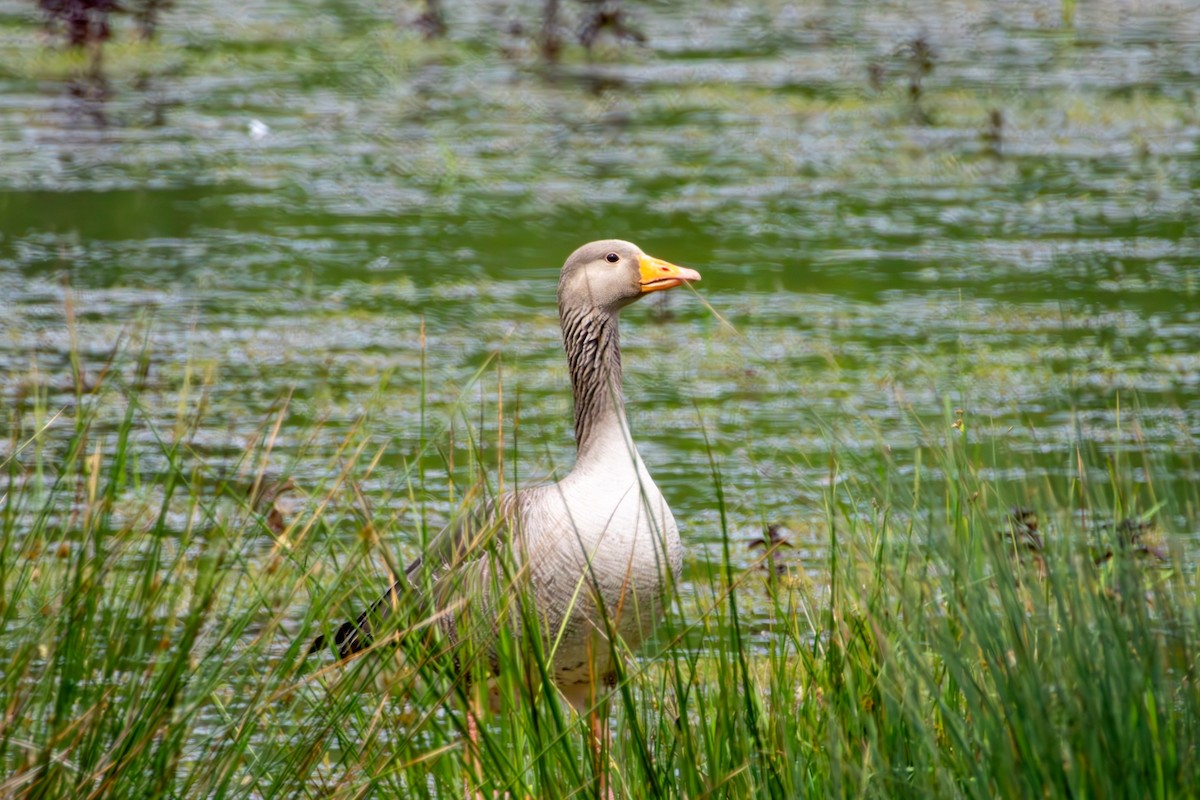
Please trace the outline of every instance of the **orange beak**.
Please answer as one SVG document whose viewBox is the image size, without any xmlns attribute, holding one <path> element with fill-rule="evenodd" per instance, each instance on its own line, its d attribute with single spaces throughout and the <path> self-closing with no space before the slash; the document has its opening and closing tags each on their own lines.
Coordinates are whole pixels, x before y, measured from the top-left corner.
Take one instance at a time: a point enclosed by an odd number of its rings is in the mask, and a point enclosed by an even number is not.
<svg viewBox="0 0 1200 800">
<path fill-rule="evenodd" d="M 674 288 L 686 282 L 701 280 L 700 274 L 692 269 L 678 266 L 662 260 L 644 254 L 639 257 L 640 283 L 642 293 L 646 293 Z"/>
</svg>

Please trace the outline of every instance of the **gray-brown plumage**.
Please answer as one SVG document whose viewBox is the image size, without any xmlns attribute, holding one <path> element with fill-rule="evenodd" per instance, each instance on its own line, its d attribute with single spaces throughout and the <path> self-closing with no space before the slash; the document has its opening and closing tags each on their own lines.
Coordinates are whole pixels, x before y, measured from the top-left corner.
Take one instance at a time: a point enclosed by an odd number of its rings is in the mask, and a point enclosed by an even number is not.
<svg viewBox="0 0 1200 800">
<path fill-rule="evenodd" d="M 464 634 L 459 623 L 468 608 L 470 619 L 490 621 L 467 634 L 487 637 L 505 617 L 520 629 L 520 619 L 507 608 L 517 589 L 529 589 L 557 685 L 574 705 L 583 707 L 594 690 L 610 679 L 613 667 L 608 622 L 626 643 L 635 648 L 660 617 L 666 591 L 682 570 L 682 546 L 673 516 L 636 449 L 628 426 L 622 389 L 617 313 L 644 295 L 700 279 L 698 272 L 646 256 L 637 246 L 619 239 L 584 244 L 565 261 L 558 287 L 558 306 L 573 394 L 577 460 L 570 472 L 560 481 L 505 494 L 439 534 L 381 599 L 354 621 L 341 625 L 333 640 L 342 658 L 369 646 L 373 629 L 411 589 L 426 585 L 432 590 L 421 599 L 440 613 L 442 626 L 452 637 Z M 485 541 L 501 545 L 499 559 Z M 324 648 L 324 637 L 317 638 L 312 650 Z"/>
<path fill-rule="evenodd" d="M 1007 544 L 1012 551 L 1019 555 L 1021 551 L 1029 551 L 1035 553 L 1041 553 L 1045 548 L 1043 539 L 1039 530 L 1039 522 L 1036 512 L 1031 509 L 1020 506 L 1013 506 L 1009 512 L 1005 528 L 1001 529 L 1000 534 L 1007 540 Z"/>
<path fill-rule="evenodd" d="M 782 552 L 783 548 L 794 548 L 784 533 L 785 529 L 783 525 L 777 523 L 769 524 L 766 534 L 749 540 L 748 549 L 753 550 L 760 548 L 765 550 L 764 561 L 759 564 L 759 568 L 765 570 L 772 569 L 777 575 L 786 575 L 789 569 Z"/>
<path fill-rule="evenodd" d="M 1170 559 L 1165 547 L 1151 539 L 1156 525 L 1153 520 L 1136 517 L 1129 517 L 1122 520 L 1114 526 L 1111 522 L 1101 523 L 1097 527 L 1110 541 L 1115 538 L 1118 553 L 1130 553 L 1142 557 L 1147 557 L 1166 565 Z M 1094 559 L 1097 564 L 1102 564 L 1114 558 L 1114 548 L 1106 545 L 1102 551 L 1094 554 Z"/>
</svg>

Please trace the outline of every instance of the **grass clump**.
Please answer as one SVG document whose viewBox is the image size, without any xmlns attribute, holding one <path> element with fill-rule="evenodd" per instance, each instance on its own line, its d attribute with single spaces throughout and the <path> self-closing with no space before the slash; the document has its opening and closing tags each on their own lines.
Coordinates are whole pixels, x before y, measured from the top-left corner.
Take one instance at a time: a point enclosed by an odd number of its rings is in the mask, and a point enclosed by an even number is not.
<svg viewBox="0 0 1200 800">
<path fill-rule="evenodd" d="M 297 484 L 268 469 L 287 405 L 229 465 L 210 466 L 194 439 L 207 405 L 193 396 L 180 398 L 178 425 L 162 431 L 144 405 L 143 369 L 118 359 L 70 408 L 51 413 L 43 395 L 13 397 L 0 508 L 0 704 L 0 793 L 25 797 L 461 796 L 465 786 L 515 797 L 595 796 L 602 776 L 617 796 L 1165 796 L 1191 793 L 1199 781 L 1200 698 L 1195 681 L 1198 593 L 1191 561 L 1172 552 L 1172 566 L 1139 555 L 1119 525 L 1088 521 L 1129 515 L 1138 493 L 1115 470 L 1107 484 L 1088 484 L 1086 466 L 1105 462 L 1079 444 L 1080 478 L 1025 487 L 1043 510 L 1036 554 L 1009 526 L 1006 498 L 979 476 L 976 453 L 954 434 L 913 454 L 915 470 L 887 470 L 873 486 L 839 479 L 834 459 L 820 531 L 825 543 L 819 560 L 779 570 L 773 551 L 759 553 L 770 570 L 755 570 L 731 532 L 716 458 L 708 491 L 721 528 L 719 557 L 692 560 L 656 642 L 645 653 L 628 655 L 608 709 L 612 748 L 596 762 L 588 728 L 549 688 L 542 649 L 502 633 L 494 656 L 501 669 L 493 711 L 481 696 L 490 655 L 428 634 L 434 622 L 418 614 L 395 618 L 408 647 L 379 646 L 344 665 L 306 653 L 313 636 L 364 608 L 398 566 L 384 535 L 437 492 L 422 484 L 419 469 L 386 477 L 402 511 L 376 512 L 361 491 L 376 480 L 381 447 L 355 426 L 296 505 L 279 502 Z M 469 705 L 484 716 L 477 761 L 463 750 Z M 1194 505 L 1195 498 L 1162 498 L 1143 512 Z M 315 457 L 300 447 L 290 468 Z"/>
</svg>

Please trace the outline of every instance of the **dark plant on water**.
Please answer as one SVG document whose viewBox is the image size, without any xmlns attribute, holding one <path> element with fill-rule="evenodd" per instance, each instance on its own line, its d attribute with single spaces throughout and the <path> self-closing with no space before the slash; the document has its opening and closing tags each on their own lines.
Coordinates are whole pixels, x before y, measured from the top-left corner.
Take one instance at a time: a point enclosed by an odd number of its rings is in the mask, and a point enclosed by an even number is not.
<svg viewBox="0 0 1200 800">
<path fill-rule="evenodd" d="M 69 46 L 79 48 L 101 44 L 111 37 L 110 15 L 124 10 L 113 0 L 38 0 L 38 7 L 46 15 L 48 28 L 54 33 L 61 33 Z"/>
<path fill-rule="evenodd" d="M 139 36 L 144 40 L 148 41 L 153 39 L 159 26 L 159 18 L 162 13 L 169 10 L 175 6 L 175 0 L 137 0 L 129 5 L 129 10 L 137 25 Z"/>
<path fill-rule="evenodd" d="M 585 5 L 590 7 L 579 30 L 578 38 L 580 43 L 590 50 L 605 31 L 609 32 L 619 40 L 630 40 L 640 43 L 645 42 L 646 38 L 644 34 L 632 26 L 620 0 L 585 0 Z"/>
<path fill-rule="evenodd" d="M 562 48 L 559 0 L 545 0 L 542 13 L 542 23 L 539 38 L 539 48 L 542 58 L 548 62 L 554 63 L 558 61 Z"/>
<path fill-rule="evenodd" d="M 909 104 L 908 109 L 914 122 L 924 125 L 931 124 L 932 119 L 922 104 L 925 94 L 924 80 L 934 72 L 937 63 L 938 53 L 924 33 L 916 35 L 910 40 L 895 48 L 888 58 L 869 61 L 866 68 L 868 85 L 873 92 L 882 92 L 891 80 L 900 79 L 905 81 Z"/>
<path fill-rule="evenodd" d="M 984 143 L 986 152 L 990 155 L 997 157 L 1001 157 L 1004 138 L 1004 116 L 1002 110 L 998 108 L 994 108 L 989 112 L 986 126 L 980 135 Z"/>
<path fill-rule="evenodd" d="M 620 41 L 627 40 L 642 43 L 646 41 L 645 35 L 632 25 L 622 0 L 579 0 L 583 8 L 576 34 L 577 41 L 590 51 L 606 32 Z M 538 44 L 541 57 L 548 62 L 553 63 L 558 61 L 562 51 L 564 26 L 562 19 L 562 3 L 558 0 L 544 0 L 542 8 L 542 18 Z"/>
<path fill-rule="evenodd" d="M 899 49 L 898 54 L 907 62 L 908 82 L 908 92 L 913 114 L 917 121 L 927 125 L 931 120 L 921 105 L 923 90 L 923 80 L 931 74 L 935 67 L 937 54 L 924 34 L 915 37 L 909 42 Z"/>
<path fill-rule="evenodd" d="M 427 39 L 434 39 L 443 37 L 447 32 L 447 26 L 443 6 L 441 0 L 425 0 L 425 10 L 415 20 L 413 24 L 422 34 Z"/>
<path fill-rule="evenodd" d="M 125 11 L 115 0 L 38 0 L 38 7 L 45 14 L 47 27 L 51 34 L 63 37 L 68 47 L 88 51 L 88 63 L 86 72 L 72 77 L 66 85 L 73 120 L 85 119 L 102 128 L 108 123 L 104 107 L 112 92 L 102 70 L 102 46 L 112 35 L 109 15 Z"/>
</svg>

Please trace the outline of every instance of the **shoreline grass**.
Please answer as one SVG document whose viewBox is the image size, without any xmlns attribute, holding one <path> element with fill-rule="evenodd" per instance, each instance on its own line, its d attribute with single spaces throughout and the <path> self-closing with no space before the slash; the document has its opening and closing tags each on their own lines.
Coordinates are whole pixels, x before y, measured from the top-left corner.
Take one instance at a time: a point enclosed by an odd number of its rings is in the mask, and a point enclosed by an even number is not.
<svg viewBox="0 0 1200 800">
<path fill-rule="evenodd" d="M 1199 783 L 1200 699 L 1195 680 L 1200 601 L 1192 556 L 1173 552 L 1170 567 L 1137 556 L 1113 521 L 1197 504 L 1130 485 L 1119 458 L 1078 441 L 1076 478 L 1027 487 L 1021 498 L 1002 498 L 983 476 L 980 448 L 961 437 L 961 417 L 948 410 L 943 431 L 928 429 L 912 470 L 885 470 L 873 486 L 839 479 L 835 457 L 825 492 L 823 562 L 811 574 L 757 569 L 727 520 L 719 459 L 713 456 L 709 492 L 722 529 L 720 557 L 691 559 L 656 642 L 625 662 L 611 705 L 612 748 L 599 768 L 618 797 L 1189 795 Z M 546 688 L 544 656 L 505 635 L 499 642 L 499 708 L 484 714 L 478 770 L 463 754 L 467 704 L 487 706 L 439 653 L 379 647 L 343 666 L 305 654 L 314 635 L 363 609 L 398 566 L 381 531 L 398 520 L 375 514 L 357 486 L 376 470 L 383 448 L 353 427 L 330 464 L 328 483 L 307 487 L 307 501 L 283 514 L 271 493 L 285 485 L 271 452 L 287 407 L 266 422 L 236 469 L 217 474 L 187 442 L 203 420 L 205 385 L 184 390 L 174 430 L 156 430 L 142 407 L 136 360 L 105 372 L 67 411 L 19 398 L 5 413 L 13 425 L 0 500 L 0 702 L 0 795 L 27 797 L 461 796 L 465 785 L 514 797 L 596 796 L 598 780 L 585 724 Z M 1035 560 L 1005 531 L 1007 507 L 1038 497 L 1046 542 Z M 399 483 L 422 518 L 427 487 L 417 464 Z M 449 496 L 460 499 L 487 489 L 464 480 Z M 120 423 L 102 431 L 95 420 L 122 407 Z M 486 665 L 487 655 L 458 649 L 460 663 Z M 473 462 L 456 468 L 468 478 L 484 470 L 472 448 Z M 1109 483 L 1089 481 L 1090 467 L 1107 468 Z M 421 441 L 436 449 L 440 434 L 422 431 Z"/>
</svg>

